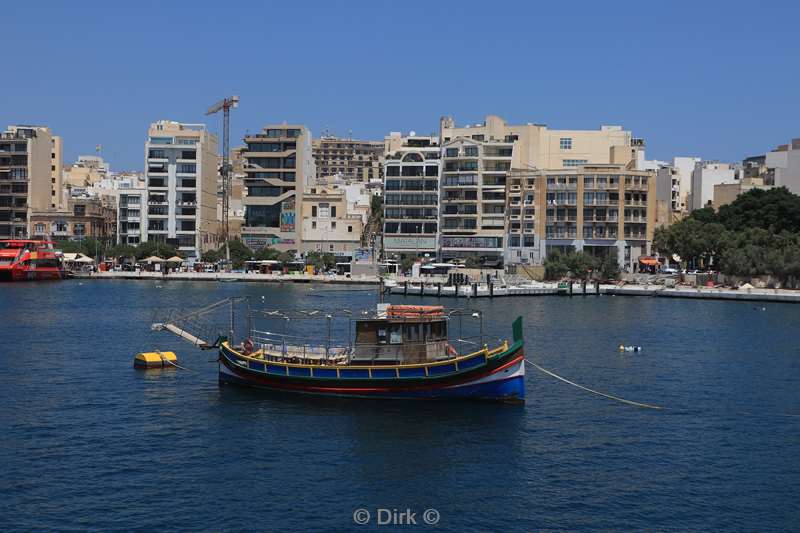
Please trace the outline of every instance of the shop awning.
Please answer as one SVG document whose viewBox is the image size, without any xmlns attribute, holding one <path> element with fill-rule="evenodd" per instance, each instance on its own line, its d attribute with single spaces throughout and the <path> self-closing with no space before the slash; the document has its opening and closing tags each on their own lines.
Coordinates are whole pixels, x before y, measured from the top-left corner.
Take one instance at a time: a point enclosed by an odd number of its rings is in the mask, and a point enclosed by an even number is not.
<svg viewBox="0 0 800 533">
<path fill-rule="evenodd" d="M 641 257 L 638 259 L 639 263 L 650 266 L 658 266 L 659 264 L 658 260 L 654 258 L 648 257 Z"/>
</svg>

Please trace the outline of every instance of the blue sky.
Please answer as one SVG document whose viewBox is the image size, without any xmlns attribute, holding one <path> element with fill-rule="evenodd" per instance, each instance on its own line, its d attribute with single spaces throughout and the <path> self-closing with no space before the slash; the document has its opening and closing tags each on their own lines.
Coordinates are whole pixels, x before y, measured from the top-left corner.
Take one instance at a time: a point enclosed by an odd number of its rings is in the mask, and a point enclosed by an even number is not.
<svg viewBox="0 0 800 533">
<path fill-rule="evenodd" d="M 124 6 L 110 2 L 14 2 L 5 7 L 0 29 L 5 44 L 0 89 L 0 127 L 12 123 L 47 124 L 65 139 L 65 164 L 100 145 L 113 170 L 141 170 L 147 125 L 161 118 L 209 124 L 211 131 L 220 132 L 221 117 L 204 117 L 206 108 L 225 95 L 239 94 L 242 106 L 232 116 L 233 145 L 268 122 L 305 123 L 317 137 L 325 128 L 336 134 L 379 139 L 391 130 L 434 132 L 441 114 L 453 115 L 458 124 L 479 122 L 489 112 L 515 123 L 544 123 L 553 128 L 596 128 L 601 124 L 620 124 L 646 140 L 648 158 L 667 159 L 679 154 L 734 161 L 768 150 L 800 134 L 800 40 L 797 36 L 800 2 L 474 2 L 372 1 L 362 2 L 128 2 Z"/>
</svg>

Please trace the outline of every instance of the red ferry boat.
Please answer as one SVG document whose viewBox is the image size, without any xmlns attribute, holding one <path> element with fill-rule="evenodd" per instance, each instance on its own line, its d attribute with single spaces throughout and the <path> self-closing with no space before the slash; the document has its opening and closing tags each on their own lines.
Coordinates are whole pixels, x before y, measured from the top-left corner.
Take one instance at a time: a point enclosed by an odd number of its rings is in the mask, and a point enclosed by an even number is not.
<svg viewBox="0 0 800 533">
<path fill-rule="evenodd" d="M 0 240 L 0 281 L 52 280 L 65 278 L 63 263 L 53 247 L 54 243 L 49 241 L 33 240 L 12 239 L 8 240 Z"/>
</svg>

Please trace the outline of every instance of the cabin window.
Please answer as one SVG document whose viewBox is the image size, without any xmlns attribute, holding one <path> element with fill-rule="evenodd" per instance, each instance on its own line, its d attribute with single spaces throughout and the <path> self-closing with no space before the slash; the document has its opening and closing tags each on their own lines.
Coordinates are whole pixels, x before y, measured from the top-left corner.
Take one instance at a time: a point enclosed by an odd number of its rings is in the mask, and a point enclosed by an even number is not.
<svg viewBox="0 0 800 533">
<path fill-rule="evenodd" d="M 402 325 L 392 325 L 390 331 L 389 344 L 402 344 Z"/>
<path fill-rule="evenodd" d="M 412 342 L 418 342 L 423 339 L 420 338 L 420 333 L 421 324 L 405 324 L 405 337 L 407 341 Z"/>
<path fill-rule="evenodd" d="M 387 330 L 384 328 L 379 328 L 377 331 L 377 336 L 378 344 L 386 344 L 387 342 Z"/>
</svg>

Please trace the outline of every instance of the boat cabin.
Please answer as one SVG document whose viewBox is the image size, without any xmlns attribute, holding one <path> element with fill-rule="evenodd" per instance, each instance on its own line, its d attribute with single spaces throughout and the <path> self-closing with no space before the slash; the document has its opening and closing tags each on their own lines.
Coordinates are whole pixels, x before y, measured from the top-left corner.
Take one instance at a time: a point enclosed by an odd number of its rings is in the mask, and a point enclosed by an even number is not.
<svg viewBox="0 0 800 533">
<path fill-rule="evenodd" d="M 357 364 L 412 364 L 443 360 L 453 356 L 447 341 L 447 319 L 442 306 L 426 306 L 390 305 L 384 304 L 376 318 L 362 319 L 356 321 L 355 330 L 356 334 L 351 361 Z"/>
</svg>

